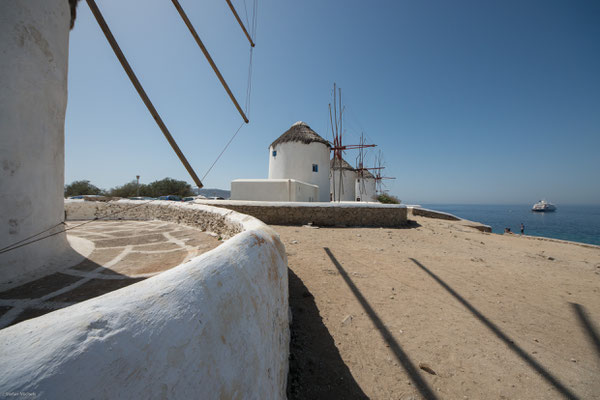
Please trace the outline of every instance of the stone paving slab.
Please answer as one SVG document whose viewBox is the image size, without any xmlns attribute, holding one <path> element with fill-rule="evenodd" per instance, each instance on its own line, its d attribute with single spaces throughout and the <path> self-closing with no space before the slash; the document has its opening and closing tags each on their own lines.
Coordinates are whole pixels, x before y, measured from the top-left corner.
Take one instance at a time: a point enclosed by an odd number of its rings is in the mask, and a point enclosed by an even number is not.
<svg viewBox="0 0 600 400">
<path fill-rule="evenodd" d="M 71 230 L 68 235 L 90 241 L 93 245 L 93 250 L 87 259 L 76 265 L 0 293 L 0 329 L 47 313 L 130 285 L 174 267 L 216 247 L 221 243 L 219 239 L 198 229 L 173 223 L 166 223 L 162 221 L 124 221 L 96 221 Z M 75 227 L 82 222 L 67 222 L 67 228 Z"/>
</svg>

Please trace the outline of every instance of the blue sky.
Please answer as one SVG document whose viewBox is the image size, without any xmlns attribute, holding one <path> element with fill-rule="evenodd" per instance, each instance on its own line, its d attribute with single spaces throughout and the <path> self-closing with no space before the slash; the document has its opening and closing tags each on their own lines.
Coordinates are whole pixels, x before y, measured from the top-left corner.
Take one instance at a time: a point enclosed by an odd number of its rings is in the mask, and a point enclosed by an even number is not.
<svg viewBox="0 0 600 400">
<path fill-rule="evenodd" d="M 249 120 L 204 182 L 205 187 L 228 188 L 234 178 L 267 178 L 269 144 L 295 122 L 302 119 L 328 140 L 327 121 L 333 81 L 341 87 L 346 108 L 345 144 L 356 143 L 362 130 L 383 151 L 387 175 L 398 179 L 386 182 L 390 192 L 409 203 L 532 203 L 544 197 L 556 203 L 600 204 L 600 3 L 596 1 L 388 1 L 258 0 L 258 19 Z M 66 126 L 66 183 L 84 178 L 106 189 L 133 180 L 138 173 L 145 183 L 168 176 L 192 182 L 132 86 L 83 0 L 70 38 L 69 93 Z M 125 0 L 98 0 L 98 5 L 152 101 L 200 178 L 242 122 L 240 117 L 169 0 Z M 224 0 L 206 1 L 179 0 L 239 101 L 244 104 L 248 70 L 249 45 Z M 244 0 L 232 1 L 245 21 Z M 252 0 L 246 0 L 248 13 L 252 13 Z M 353 161 L 356 153 L 347 152 L 346 159 Z"/>
</svg>

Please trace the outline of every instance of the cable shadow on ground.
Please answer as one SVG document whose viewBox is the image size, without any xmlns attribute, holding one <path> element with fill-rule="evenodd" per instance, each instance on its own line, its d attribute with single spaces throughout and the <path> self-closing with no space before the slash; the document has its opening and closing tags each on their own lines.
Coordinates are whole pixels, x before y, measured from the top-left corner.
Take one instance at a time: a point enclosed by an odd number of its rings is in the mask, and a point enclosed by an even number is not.
<svg viewBox="0 0 600 400">
<path fill-rule="evenodd" d="M 594 346 L 598 356 L 600 359 L 600 335 L 588 315 L 585 309 L 582 305 L 575 303 L 570 303 L 579 319 L 581 325 L 584 329 L 590 341 Z"/>
<path fill-rule="evenodd" d="M 339 262 L 328 247 L 324 247 L 325 251 L 350 289 L 357 299 L 375 326 L 379 331 L 382 337 L 389 346 L 415 386 L 423 398 L 428 400 L 437 398 L 432 390 L 420 374 L 418 370 L 380 318 L 357 287 Z"/>
<path fill-rule="evenodd" d="M 367 395 L 363 392 L 340 355 L 333 338 L 324 324 L 312 295 L 300 279 L 292 270 L 288 268 L 289 294 L 289 302 L 292 312 L 292 323 L 290 329 L 291 339 L 290 343 L 289 370 L 287 389 L 287 396 L 289 400 L 330 399 L 368 399 Z"/>
<path fill-rule="evenodd" d="M 408 258 L 430 276 L 456 299 L 482 323 L 489 329 L 515 353 L 533 369 L 545 380 L 564 396 L 569 399 L 580 399 L 572 392 L 545 368 L 529 355 L 508 336 L 496 325 L 487 318 L 478 310 L 434 273 L 414 258 Z"/>
</svg>

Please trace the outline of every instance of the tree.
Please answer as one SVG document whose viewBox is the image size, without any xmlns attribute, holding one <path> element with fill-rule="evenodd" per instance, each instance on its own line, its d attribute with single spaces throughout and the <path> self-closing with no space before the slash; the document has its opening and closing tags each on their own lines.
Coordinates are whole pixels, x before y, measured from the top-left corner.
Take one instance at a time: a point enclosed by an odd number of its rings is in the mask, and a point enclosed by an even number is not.
<svg viewBox="0 0 600 400">
<path fill-rule="evenodd" d="M 195 193 L 193 193 L 191 185 L 184 181 L 181 181 L 170 178 L 166 178 L 162 180 L 155 181 L 147 185 L 148 195 L 152 197 L 156 197 L 168 195 L 177 195 L 181 197 L 191 196 Z"/>
<path fill-rule="evenodd" d="M 109 192 L 110 196 L 115 197 L 120 197 L 125 198 L 138 196 L 138 185 L 136 180 L 127 183 L 121 186 L 116 186 L 118 187 L 112 188 Z M 139 196 L 147 196 L 148 190 L 147 185 L 139 184 Z"/>
<path fill-rule="evenodd" d="M 64 189 L 64 193 L 65 197 L 80 195 L 99 195 L 103 194 L 103 190 L 90 183 L 90 181 L 86 180 L 82 180 L 78 181 L 75 181 L 68 185 L 65 185 Z"/>
</svg>

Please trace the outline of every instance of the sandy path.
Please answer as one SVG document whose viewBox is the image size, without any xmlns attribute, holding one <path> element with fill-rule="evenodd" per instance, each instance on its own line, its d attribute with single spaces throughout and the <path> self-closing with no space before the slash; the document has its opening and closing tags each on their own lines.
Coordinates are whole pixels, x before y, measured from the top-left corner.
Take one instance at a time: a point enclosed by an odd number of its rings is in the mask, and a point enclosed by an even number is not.
<svg viewBox="0 0 600 400">
<path fill-rule="evenodd" d="M 406 229 L 275 227 L 287 247 L 290 275 L 290 299 L 293 315 L 289 395 L 291 399 L 338 398 L 408 399 L 414 398 L 461 399 L 503 399 L 600 398 L 600 343 L 594 333 L 600 331 L 600 249 L 510 235 L 485 234 L 457 222 L 411 217 L 417 223 Z"/>
</svg>

